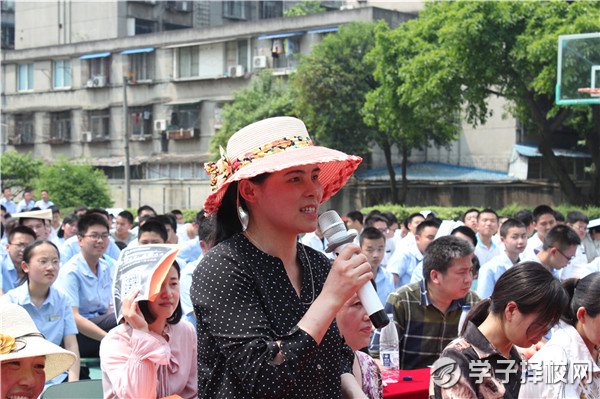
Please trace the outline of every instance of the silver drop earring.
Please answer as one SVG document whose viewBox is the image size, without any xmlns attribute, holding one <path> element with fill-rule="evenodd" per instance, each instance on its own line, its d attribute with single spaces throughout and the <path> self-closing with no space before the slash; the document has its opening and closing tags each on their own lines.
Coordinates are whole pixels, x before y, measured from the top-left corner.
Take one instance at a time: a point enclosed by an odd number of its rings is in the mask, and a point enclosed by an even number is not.
<svg viewBox="0 0 600 399">
<path fill-rule="evenodd" d="M 244 231 L 247 229 L 249 221 L 249 217 L 248 213 L 244 210 L 240 203 L 240 196 L 239 189 L 238 187 L 237 194 L 237 198 L 236 205 L 237 215 L 242 227 L 242 231 Z"/>
</svg>

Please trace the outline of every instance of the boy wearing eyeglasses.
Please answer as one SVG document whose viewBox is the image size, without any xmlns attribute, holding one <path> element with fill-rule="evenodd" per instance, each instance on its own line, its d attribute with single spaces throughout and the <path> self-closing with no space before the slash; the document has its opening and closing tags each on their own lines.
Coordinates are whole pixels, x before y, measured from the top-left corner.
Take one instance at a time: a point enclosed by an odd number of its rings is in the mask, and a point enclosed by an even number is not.
<svg viewBox="0 0 600 399">
<path fill-rule="evenodd" d="M 569 262 L 575 257 L 577 249 L 581 242 L 580 238 L 573 229 L 566 225 L 556 225 L 545 235 L 542 250 L 536 250 L 535 255 L 523 260 L 526 261 L 536 261 L 540 263 L 552 273 L 556 278 L 561 279 L 562 269 L 566 267 Z"/>
<path fill-rule="evenodd" d="M 81 357 L 99 357 L 99 347 L 100 341 L 110 329 L 116 326 L 116 321 L 111 306 L 111 299 L 113 268 L 103 257 L 109 241 L 109 226 L 105 218 L 97 214 L 88 214 L 80 219 L 78 225 L 78 240 L 81 252 L 73 257 L 61 268 L 56 285 L 70 298 L 76 324 L 79 331 L 77 337 Z M 85 370 L 81 371 L 85 376 Z"/>
</svg>

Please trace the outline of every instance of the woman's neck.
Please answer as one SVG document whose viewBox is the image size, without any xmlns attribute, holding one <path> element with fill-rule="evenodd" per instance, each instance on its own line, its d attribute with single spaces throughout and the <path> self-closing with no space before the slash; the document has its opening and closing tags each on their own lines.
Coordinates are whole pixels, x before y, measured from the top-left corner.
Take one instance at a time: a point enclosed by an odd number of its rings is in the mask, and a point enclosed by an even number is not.
<svg viewBox="0 0 600 399">
<path fill-rule="evenodd" d="M 267 226 L 262 226 L 250 223 L 248 228 L 244 233 L 251 243 L 263 252 L 283 260 L 296 259 L 296 244 L 297 236 L 292 234 L 286 234 L 283 232 L 277 232 Z"/>
<path fill-rule="evenodd" d="M 158 319 L 151 323 L 149 323 L 148 328 L 150 331 L 162 336 L 165 328 L 167 324 L 166 319 L 162 318 Z"/>
<path fill-rule="evenodd" d="M 597 346 L 592 342 L 588 339 L 583 328 L 582 324 L 578 321 L 575 327 L 577 331 L 581 337 L 595 362 L 598 358 L 598 353 Z"/>
<path fill-rule="evenodd" d="M 492 345 L 497 349 L 498 349 L 503 356 L 508 359 L 510 356 L 510 351 L 513 345 L 505 335 L 503 326 L 499 317 L 497 317 L 490 313 L 481 325 L 478 327 L 481 332 Z"/>
</svg>

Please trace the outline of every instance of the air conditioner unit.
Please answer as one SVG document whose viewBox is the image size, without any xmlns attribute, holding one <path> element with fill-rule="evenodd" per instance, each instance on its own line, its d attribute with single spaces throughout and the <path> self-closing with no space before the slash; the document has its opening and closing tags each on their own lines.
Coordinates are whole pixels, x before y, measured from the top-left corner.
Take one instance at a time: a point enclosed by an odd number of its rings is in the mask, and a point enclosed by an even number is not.
<svg viewBox="0 0 600 399">
<path fill-rule="evenodd" d="M 83 131 L 81 134 L 81 141 L 85 143 L 88 143 L 92 141 L 92 132 L 90 131 Z"/>
<path fill-rule="evenodd" d="M 105 87 L 106 83 L 106 79 L 105 76 L 94 76 L 94 77 L 88 80 L 86 86 L 89 88 Z"/>
<path fill-rule="evenodd" d="M 243 65 L 231 65 L 226 68 L 228 72 L 227 76 L 232 77 L 240 77 L 244 75 L 245 71 L 245 69 Z"/>
<path fill-rule="evenodd" d="M 154 130 L 159 131 L 165 131 L 167 126 L 166 120 L 155 120 L 154 123 Z"/>
<path fill-rule="evenodd" d="M 262 68 L 266 68 L 267 64 L 267 60 L 266 56 L 254 56 L 253 59 L 253 68 L 256 69 Z"/>
</svg>

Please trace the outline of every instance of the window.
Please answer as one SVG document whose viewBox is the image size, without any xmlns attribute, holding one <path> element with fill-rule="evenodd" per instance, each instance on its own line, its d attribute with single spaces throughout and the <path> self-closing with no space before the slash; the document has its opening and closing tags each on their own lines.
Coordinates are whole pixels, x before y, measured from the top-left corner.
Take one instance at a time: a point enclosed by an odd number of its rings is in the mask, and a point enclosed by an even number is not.
<svg viewBox="0 0 600 399">
<path fill-rule="evenodd" d="M 93 140 L 101 140 L 108 139 L 110 135 L 110 112 L 107 108 L 107 110 L 103 110 L 95 111 L 90 112 L 89 121 L 89 125 Z"/>
<path fill-rule="evenodd" d="M 3 21 L 1 25 L 1 48 L 6 49 L 14 49 L 15 37 L 15 28 L 14 23 L 6 22 Z"/>
<path fill-rule="evenodd" d="M 50 139 L 57 141 L 64 141 L 62 142 L 70 141 L 71 135 L 71 114 L 69 110 L 65 112 L 61 112 L 51 113 L 50 118 L 51 122 L 51 126 Z"/>
<path fill-rule="evenodd" d="M 199 76 L 199 46 L 192 46 L 190 47 L 183 47 L 178 50 L 178 77 L 181 78 L 190 77 L 194 77 Z"/>
<path fill-rule="evenodd" d="M 152 80 L 154 76 L 154 52 L 144 52 L 146 53 L 129 54 L 130 69 L 133 74 L 133 79 L 136 81 Z"/>
<path fill-rule="evenodd" d="M 199 104 L 187 104 L 185 105 L 181 105 L 174 109 L 171 115 L 170 125 L 168 126 L 168 130 L 177 129 L 190 129 L 199 128 Z"/>
<path fill-rule="evenodd" d="M 110 65 L 111 57 L 100 57 L 98 58 L 93 58 L 88 60 L 89 75 L 88 76 L 89 79 L 93 79 L 99 77 L 104 77 L 104 84 L 109 82 L 110 69 Z"/>
<path fill-rule="evenodd" d="M 225 18 L 236 19 L 246 19 L 246 1 L 223 1 L 223 15 Z"/>
<path fill-rule="evenodd" d="M 233 73 L 228 69 L 241 64 L 242 68 L 241 74 L 243 74 L 247 68 L 248 64 L 248 41 L 245 39 L 226 43 L 225 52 L 226 50 L 226 70 L 224 71 L 224 75 L 231 76 L 237 76 L 238 72 Z"/>
<path fill-rule="evenodd" d="M 153 21 L 136 18 L 135 19 L 135 35 L 145 34 L 152 33 L 157 31 L 156 27 L 156 23 Z"/>
<path fill-rule="evenodd" d="M 33 83 L 34 63 L 28 64 L 18 64 L 18 90 L 21 91 L 33 90 Z"/>
<path fill-rule="evenodd" d="M 129 131 L 132 136 L 142 137 L 152 134 L 153 126 L 153 121 L 151 109 L 150 107 L 137 107 L 133 108 L 129 108 Z"/>
<path fill-rule="evenodd" d="M 16 114 L 15 117 L 15 137 L 19 143 L 27 143 L 34 144 L 35 134 L 34 114 Z"/>
<path fill-rule="evenodd" d="M 151 164 L 146 164 L 145 167 L 146 171 L 145 178 L 154 180 L 159 179 L 164 179 L 168 178 L 173 179 L 191 179 L 208 180 L 209 177 L 200 163 L 196 162 L 190 163 L 173 163 Z"/>
<path fill-rule="evenodd" d="M 295 37 L 279 38 L 273 39 L 271 52 L 273 59 L 273 68 L 295 68 L 298 62 L 297 55 L 300 51 L 300 36 L 293 36 Z"/>
<path fill-rule="evenodd" d="M 280 1 L 259 1 L 260 7 L 260 19 L 279 18 L 283 16 L 283 3 Z"/>
<path fill-rule="evenodd" d="M 67 88 L 71 87 L 71 73 L 70 60 L 54 60 L 53 63 L 53 88 Z"/>
</svg>

